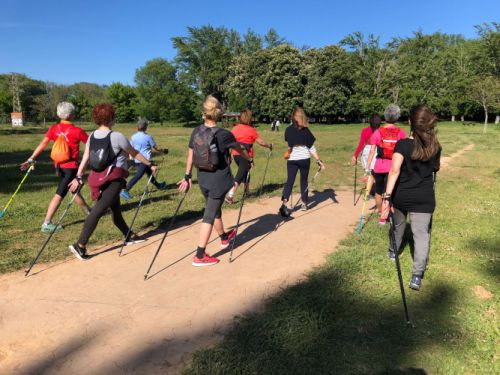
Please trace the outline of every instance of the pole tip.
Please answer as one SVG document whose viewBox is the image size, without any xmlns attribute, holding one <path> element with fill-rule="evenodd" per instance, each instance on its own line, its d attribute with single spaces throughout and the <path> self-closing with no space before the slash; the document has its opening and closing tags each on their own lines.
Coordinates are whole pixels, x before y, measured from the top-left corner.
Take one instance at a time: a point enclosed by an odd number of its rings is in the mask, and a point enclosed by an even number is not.
<svg viewBox="0 0 500 375">
<path fill-rule="evenodd" d="M 148 274 L 144 275 L 144 281 L 146 281 L 148 277 Z"/>
</svg>

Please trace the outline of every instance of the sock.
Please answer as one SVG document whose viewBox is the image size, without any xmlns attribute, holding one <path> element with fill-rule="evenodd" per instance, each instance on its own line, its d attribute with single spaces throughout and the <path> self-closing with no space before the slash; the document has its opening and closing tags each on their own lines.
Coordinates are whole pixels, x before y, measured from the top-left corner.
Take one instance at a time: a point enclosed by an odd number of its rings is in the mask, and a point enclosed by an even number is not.
<svg viewBox="0 0 500 375">
<path fill-rule="evenodd" d="M 228 238 L 228 233 L 225 232 L 221 235 L 220 236 L 221 240 L 227 240 Z"/>
<path fill-rule="evenodd" d="M 203 248 L 198 246 L 196 252 L 197 252 L 196 255 L 198 259 L 199 259 L 203 258 L 205 252 L 205 248 L 203 246 Z"/>
</svg>

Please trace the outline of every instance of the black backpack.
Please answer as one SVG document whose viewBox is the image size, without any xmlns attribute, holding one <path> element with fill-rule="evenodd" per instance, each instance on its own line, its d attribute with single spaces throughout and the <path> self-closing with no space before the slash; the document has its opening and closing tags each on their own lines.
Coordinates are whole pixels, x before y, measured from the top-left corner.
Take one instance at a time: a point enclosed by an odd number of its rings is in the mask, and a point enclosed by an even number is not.
<svg viewBox="0 0 500 375">
<path fill-rule="evenodd" d="M 202 170 L 211 171 L 215 171 L 219 164 L 219 152 L 216 141 L 216 133 L 221 129 L 215 128 L 211 128 L 201 125 L 196 128 L 193 135 L 193 162 L 194 166 Z"/>
<path fill-rule="evenodd" d="M 107 167 L 111 165 L 117 157 L 114 152 L 112 148 L 111 141 L 111 136 L 112 130 L 104 138 L 100 139 L 95 138 L 94 133 L 91 134 L 89 148 L 90 153 L 89 158 L 89 165 L 92 170 L 96 172 L 100 172 L 104 171 Z"/>
</svg>

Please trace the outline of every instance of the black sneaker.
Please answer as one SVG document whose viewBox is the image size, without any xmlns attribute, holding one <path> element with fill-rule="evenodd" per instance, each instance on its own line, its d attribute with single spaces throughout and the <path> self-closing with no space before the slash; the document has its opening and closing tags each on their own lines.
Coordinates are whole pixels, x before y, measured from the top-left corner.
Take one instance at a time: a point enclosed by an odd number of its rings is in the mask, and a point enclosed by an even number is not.
<svg viewBox="0 0 500 375">
<path fill-rule="evenodd" d="M 290 213 L 289 210 L 285 204 L 282 204 L 282 205 L 279 210 L 280 215 L 285 218 L 290 217 Z"/>
<path fill-rule="evenodd" d="M 420 290 L 422 281 L 422 277 L 417 275 L 412 275 L 412 277 L 409 284 L 409 287 L 414 290 Z"/>
<path fill-rule="evenodd" d="M 86 249 L 79 246 L 78 243 L 73 243 L 75 244 L 69 245 L 69 249 L 75 256 L 76 257 L 81 260 L 87 260 L 91 257 L 87 256 Z"/>
<path fill-rule="evenodd" d="M 395 261 L 396 256 L 395 252 L 391 249 L 389 249 L 388 252 L 388 256 L 389 260 L 394 261 Z"/>
<path fill-rule="evenodd" d="M 142 237 L 132 232 L 131 232 L 125 240 L 125 245 L 130 245 L 145 242 L 146 240 Z"/>
</svg>

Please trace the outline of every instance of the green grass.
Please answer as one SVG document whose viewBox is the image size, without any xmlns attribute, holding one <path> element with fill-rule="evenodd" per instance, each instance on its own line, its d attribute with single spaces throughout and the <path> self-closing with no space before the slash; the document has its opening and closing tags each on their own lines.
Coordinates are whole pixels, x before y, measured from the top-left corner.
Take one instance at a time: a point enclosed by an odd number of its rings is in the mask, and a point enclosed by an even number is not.
<svg viewBox="0 0 500 375">
<path fill-rule="evenodd" d="M 372 217 L 360 238 L 354 233 L 342 243 L 338 250 L 330 255 L 325 265 L 311 272 L 306 280 L 284 290 L 269 299 L 261 310 L 240 317 L 220 345 L 196 353 L 192 366 L 184 374 L 447 374 L 492 374 L 500 372 L 498 361 L 499 333 L 497 320 L 500 270 L 498 256 L 500 241 L 498 226 L 500 175 L 498 160 L 500 133 L 498 127 L 485 136 L 480 134 L 480 126 L 466 129 L 441 125 L 440 137 L 447 155 L 469 143 L 475 143 L 475 149 L 453 162 L 453 166 L 439 173 L 437 188 L 438 207 L 435 215 L 429 268 L 421 292 L 407 291 L 410 315 L 414 327 L 406 327 L 394 264 L 387 259 L 388 228 L 379 227 Z M 401 258 L 404 278 L 407 285 L 411 269 L 410 251 L 407 245 Z M 478 285 L 493 293 L 491 298 L 479 298 L 473 291 Z"/>
</svg>

